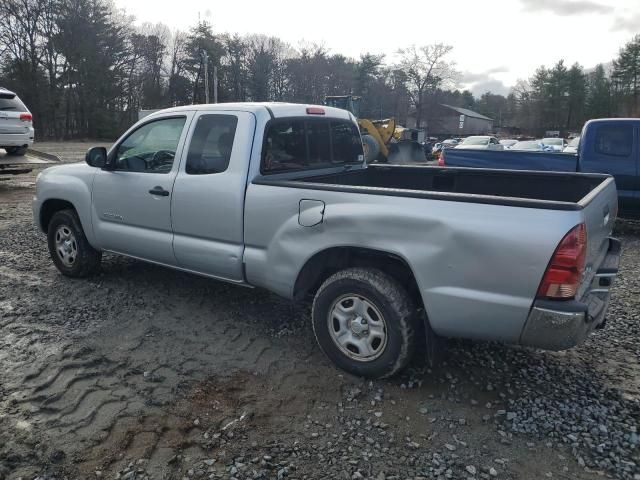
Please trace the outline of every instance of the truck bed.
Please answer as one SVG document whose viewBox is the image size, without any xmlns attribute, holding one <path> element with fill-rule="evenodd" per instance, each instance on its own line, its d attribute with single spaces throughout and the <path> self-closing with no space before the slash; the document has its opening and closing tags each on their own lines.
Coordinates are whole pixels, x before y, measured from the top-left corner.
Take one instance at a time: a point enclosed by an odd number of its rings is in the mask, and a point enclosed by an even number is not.
<svg viewBox="0 0 640 480">
<path fill-rule="evenodd" d="M 364 169 L 317 176 L 308 176 L 291 180 L 281 180 L 276 183 L 285 182 L 289 187 L 341 190 L 357 193 L 418 197 L 455 201 L 484 203 L 564 210 L 577 210 L 583 208 L 588 199 L 611 177 L 599 174 L 579 174 L 571 173 L 497 170 L 466 168 L 443 168 L 423 166 L 384 166 L 372 165 Z M 259 182 L 271 183 L 269 179 L 262 178 Z"/>
<path fill-rule="evenodd" d="M 578 154 L 555 152 L 533 152 L 509 150 L 502 151 L 480 150 L 454 148 L 445 150 L 444 155 L 445 166 L 457 167 L 488 168 L 519 170 L 532 170 L 566 172 L 578 172 Z"/>
</svg>

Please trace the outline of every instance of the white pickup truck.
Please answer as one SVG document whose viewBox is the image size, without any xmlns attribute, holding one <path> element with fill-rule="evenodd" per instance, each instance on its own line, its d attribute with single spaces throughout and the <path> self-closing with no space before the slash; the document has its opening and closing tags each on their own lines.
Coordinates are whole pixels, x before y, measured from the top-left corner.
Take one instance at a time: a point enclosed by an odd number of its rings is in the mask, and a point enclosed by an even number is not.
<svg viewBox="0 0 640 480">
<path fill-rule="evenodd" d="M 222 104 L 179 107 L 152 113 L 130 128 L 108 151 L 98 146 L 88 151 L 86 162 L 49 168 L 39 176 L 33 205 L 35 222 L 47 235 L 52 261 L 65 276 L 86 276 L 98 270 L 104 250 L 241 285 L 263 287 L 291 300 L 313 297 L 312 323 L 320 348 L 340 367 L 359 376 L 382 377 L 394 374 L 406 365 L 419 342 L 442 336 L 503 341 L 550 349 L 565 349 L 582 342 L 592 329 L 603 326 L 612 282 L 617 272 L 621 244 L 610 237 L 617 210 L 615 181 L 607 175 L 401 166 L 366 165 L 356 120 L 348 111 L 310 105 L 280 104 Z"/>
</svg>

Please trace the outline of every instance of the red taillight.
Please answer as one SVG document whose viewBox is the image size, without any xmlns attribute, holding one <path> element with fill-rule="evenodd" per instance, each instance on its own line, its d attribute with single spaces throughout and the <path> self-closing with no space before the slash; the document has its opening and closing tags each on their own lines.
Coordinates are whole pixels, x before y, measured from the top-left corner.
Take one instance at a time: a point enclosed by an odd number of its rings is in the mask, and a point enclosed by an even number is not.
<svg viewBox="0 0 640 480">
<path fill-rule="evenodd" d="M 440 153 L 438 160 L 438 166 L 443 167 L 445 166 L 445 153 L 444 148 Z"/>
<path fill-rule="evenodd" d="M 33 117 L 31 113 L 21 113 L 19 118 L 20 118 L 21 121 L 32 121 Z"/>
<path fill-rule="evenodd" d="M 307 114 L 314 115 L 325 115 L 325 111 L 323 108 L 315 107 L 307 107 L 306 112 Z"/>
<path fill-rule="evenodd" d="M 538 298 L 557 299 L 574 299 L 582 279 L 585 265 L 587 244 L 587 234 L 585 224 L 579 224 L 567 233 L 557 248 L 546 270 L 537 292 Z"/>
</svg>

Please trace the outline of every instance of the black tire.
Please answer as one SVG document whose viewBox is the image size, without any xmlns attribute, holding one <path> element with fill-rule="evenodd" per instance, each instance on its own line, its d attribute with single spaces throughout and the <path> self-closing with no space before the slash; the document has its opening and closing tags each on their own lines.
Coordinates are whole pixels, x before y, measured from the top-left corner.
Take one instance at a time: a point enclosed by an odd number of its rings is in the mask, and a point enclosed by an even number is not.
<svg viewBox="0 0 640 480">
<path fill-rule="evenodd" d="M 380 152 L 380 146 L 374 137 L 368 134 L 362 135 L 362 139 L 366 162 L 370 163 L 378 159 Z"/>
<path fill-rule="evenodd" d="M 392 376 L 402 370 L 412 358 L 417 342 L 416 335 L 418 318 L 414 303 L 404 288 L 393 278 L 379 270 L 371 268 L 350 268 L 336 273 L 327 279 L 317 292 L 313 303 L 312 318 L 314 331 L 318 344 L 327 357 L 340 368 L 355 375 L 371 378 L 383 378 Z M 337 319 L 332 318 L 330 327 L 329 316 L 341 299 L 350 294 L 364 298 L 380 312 L 386 325 L 386 343 L 376 358 L 364 360 L 352 358 L 340 348 L 334 338 Z M 329 331 L 334 327 L 334 332 Z"/>
<path fill-rule="evenodd" d="M 75 210 L 68 209 L 56 212 L 51 219 L 48 226 L 48 246 L 50 254 L 54 264 L 63 275 L 78 278 L 89 276 L 98 272 L 100 267 L 102 252 L 95 249 L 90 245 L 84 233 L 78 216 Z M 66 263 L 58 251 L 57 244 L 57 234 L 66 231 L 71 232 L 73 240 L 69 244 L 73 246 L 74 255 L 73 260 Z"/>
<path fill-rule="evenodd" d="M 19 147 L 15 146 L 11 147 L 5 147 L 5 149 L 8 155 L 17 156 L 23 156 L 26 154 L 28 147 L 24 146 Z"/>
</svg>

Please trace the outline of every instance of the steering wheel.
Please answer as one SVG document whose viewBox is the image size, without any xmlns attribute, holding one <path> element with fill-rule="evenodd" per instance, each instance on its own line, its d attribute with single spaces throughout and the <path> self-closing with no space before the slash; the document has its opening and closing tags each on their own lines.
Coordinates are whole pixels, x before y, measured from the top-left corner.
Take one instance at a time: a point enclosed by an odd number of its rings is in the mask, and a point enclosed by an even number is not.
<svg viewBox="0 0 640 480">
<path fill-rule="evenodd" d="M 159 150 L 154 153 L 152 157 L 149 161 L 148 170 L 154 170 L 160 166 L 165 166 L 165 160 L 169 159 L 173 160 L 175 156 L 175 152 L 168 150 Z"/>
</svg>

